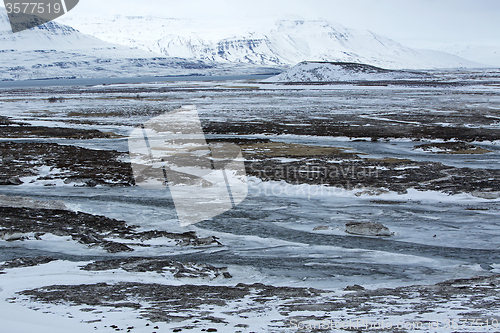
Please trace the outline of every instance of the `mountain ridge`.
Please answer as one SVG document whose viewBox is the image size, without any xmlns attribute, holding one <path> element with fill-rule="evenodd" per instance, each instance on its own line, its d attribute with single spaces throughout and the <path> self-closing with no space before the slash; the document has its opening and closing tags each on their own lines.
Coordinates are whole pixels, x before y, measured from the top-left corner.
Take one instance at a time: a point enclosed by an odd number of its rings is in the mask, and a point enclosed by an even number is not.
<svg viewBox="0 0 500 333">
<path fill-rule="evenodd" d="M 325 83 L 330 82 L 376 81 L 422 79 L 428 77 L 428 74 L 419 72 L 402 70 L 386 69 L 370 65 L 356 63 L 340 62 L 304 61 L 283 72 L 280 74 L 264 80 L 266 82 L 275 82 L 296 83 L 303 82 L 310 83 L 321 82 Z"/>
<path fill-rule="evenodd" d="M 206 22 L 148 16 L 136 16 L 132 17 L 116 15 L 111 17 L 102 16 L 91 20 L 82 21 L 78 16 L 73 15 L 63 19 L 69 24 L 87 33 L 107 41 L 135 47 L 162 55 L 228 63 L 246 63 L 265 66 L 291 66 L 303 61 L 332 61 L 364 63 L 385 68 L 398 69 L 427 69 L 469 67 L 486 67 L 450 54 L 429 50 L 421 51 L 407 47 L 395 41 L 370 31 L 362 31 L 348 28 L 323 20 L 280 20 L 273 22 L 257 22 L 253 25 L 235 24 L 224 29 L 212 22 Z"/>
<path fill-rule="evenodd" d="M 138 48 L 132 48 L 122 45 L 110 43 L 80 32 L 72 27 L 53 21 L 28 30 L 16 33 L 12 32 L 6 13 L 0 10 L 0 80 L 12 80 L 62 78 L 131 77 L 142 76 L 189 75 L 200 75 L 262 73 L 266 69 L 249 66 L 231 66 L 195 59 L 184 59 L 177 57 L 167 57 L 142 50 Z"/>
<path fill-rule="evenodd" d="M 471 60 L 489 65 L 493 67 L 500 67 L 500 43 L 481 44 L 481 43 L 474 44 L 458 43 L 441 46 L 442 47 L 437 48 L 441 51 L 463 57 Z"/>
</svg>

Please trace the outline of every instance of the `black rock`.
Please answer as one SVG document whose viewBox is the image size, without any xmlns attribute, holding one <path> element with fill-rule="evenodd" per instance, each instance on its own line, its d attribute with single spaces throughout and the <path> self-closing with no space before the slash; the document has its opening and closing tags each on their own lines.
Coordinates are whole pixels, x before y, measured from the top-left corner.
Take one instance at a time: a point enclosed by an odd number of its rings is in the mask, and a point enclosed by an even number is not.
<svg viewBox="0 0 500 333">
<path fill-rule="evenodd" d="M 8 178 L 0 178 L 0 185 L 20 185 L 24 183 L 19 179 L 20 178 L 15 177 L 12 177 Z"/>
</svg>

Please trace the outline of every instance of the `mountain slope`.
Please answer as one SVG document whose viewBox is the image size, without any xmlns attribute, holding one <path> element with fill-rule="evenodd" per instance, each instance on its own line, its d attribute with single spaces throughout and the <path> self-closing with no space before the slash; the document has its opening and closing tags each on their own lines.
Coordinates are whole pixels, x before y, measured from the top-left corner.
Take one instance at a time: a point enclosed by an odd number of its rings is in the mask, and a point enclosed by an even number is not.
<svg viewBox="0 0 500 333">
<path fill-rule="evenodd" d="M 55 22 L 50 22 L 35 28 L 13 34 L 6 13 L 0 9 L 0 80 L 38 79 L 51 78 L 127 77 L 173 75 L 234 73 L 235 69 L 199 60 L 164 57 L 139 49 L 105 42 L 95 37 L 81 33 L 71 27 Z M 235 70 L 239 73 L 250 72 L 259 72 L 259 70 L 250 66 L 241 66 Z"/>
<path fill-rule="evenodd" d="M 440 49 L 441 51 L 453 54 L 457 56 L 466 58 L 478 62 L 486 64 L 497 67 L 500 67 L 500 44 L 451 44 L 453 45 L 442 46 Z"/>
<path fill-rule="evenodd" d="M 357 81 L 366 81 L 393 80 L 423 78 L 427 75 L 423 73 L 411 72 L 399 70 L 388 70 L 373 66 L 355 63 L 335 62 L 303 62 L 278 75 L 265 80 L 268 82 L 334 82 Z"/>
<path fill-rule="evenodd" d="M 201 22 L 153 17 L 129 16 L 103 16 L 92 19 L 69 15 L 62 20 L 86 33 L 107 41 L 140 48 L 151 52 L 160 53 L 167 56 L 193 58 L 220 62 L 245 63 L 264 65 L 294 65 L 302 61 L 327 61 L 363 63 L 392 69 L 415 68 L 438 68 L 477 67 L 481 65 L 458 57 L 442 53 L 423 52 L 406 47 L 392 40 L 368 31 L 360 31 L 347 28 L 321 20 L 308 21 L 300 20 L 283 20 L 271 23 L 267 22 L 256 22 L 247 26 L 236 24 L 229 26 L 218 25 L 213 22 Z"/>
</svg>

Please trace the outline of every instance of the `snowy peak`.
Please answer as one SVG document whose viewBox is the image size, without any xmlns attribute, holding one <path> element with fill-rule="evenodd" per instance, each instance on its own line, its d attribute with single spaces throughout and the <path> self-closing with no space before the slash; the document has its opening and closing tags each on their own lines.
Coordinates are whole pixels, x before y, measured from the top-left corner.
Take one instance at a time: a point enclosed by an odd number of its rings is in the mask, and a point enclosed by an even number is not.
<svg viewBox="0 0 500 333">
<path fill-rule="evenodd" d="M 269 43 L 276 54 L 284 63 L 293 64 L 306 60 L 317 61 L 358 62 L 384 66 L 389 68 L 398 67 L 397 61 L 403 61 L 399 55 L 395 57 L 393 53 L 404 54 L 408 57 L 415 57 L 414 51 L 390 40 L 367 31 L 359 31 L 345 28 L 339 25 L 334 26 L 325 21 L 278 21 L 276 29 L 272 30 L 268 36 Z"/>
<path fill-rule="evenodd" d="M 16 33 L 12 32 L 6 13 L 0 11 L 0 49 L 7 49 L 21 51 L 27 50 L 76 49 L 83 49 L 91 47 L 102 47 L 109 44 L 103 42 L 92 36 L 84 35 L 73 28 L 69 26 L 63 25 L 53 21 L 44 24 L 31 29 Z"/>
<path fill-rule="evenodd" d="M 65 16 L 64 21 L 82 31 L 109 42 L 121 44 L 173 57 L 184 57 L 228 63 L 247 63 L 266 66 L 291 66 L 303 61 L 320 61 L 364 63 L 389 69 L 422 68 L 428 69 L 435 68 L 479 67 L 482 65 L 443 53 L 414 50 L 376 33 L 351 29 L 322 20 L 297 20 L 261 21 L 241 23 L 229 23 L 201 22 L 186 20 L 161 18 L 148 16 L 131 18 L 126 16 L 103 17 L 83 21 L 75 16 Z"/>
<path fill-rule="evenodd" d="M 40 30 L 53 34 L 58 35 L 66 35 L 71 34 L 76 32 L 76 30 L 69 26 L 57 23 L 58 22 L 51 21 L 33 28 L 29 29 L 32 32 L 36 32 Z M 7 14 L 3 11 L 0 6 L 0 31 L 2 34 L 9 33 L 13 35 L 11 28 Z"/>
<path fill-rule="evenodd" d="M 167 36 L 155 45 L 159 49 L 165 44 L 165 54 L 173 53 L 192 58 L 187 60 L 182 58 L 164 57 L 141 49 L 105 42 L 93 36 L 82 33 L 69 26 L 52 21 L 40 26 L 13 34 L 7 16 L 4 12 L 0 11 L 0 80 L 12 80 L 62 78 L 119 77 L 182 75 L 213 75 L 258 73 L 267 72 L 268 69 L 248 65 L 220 64 L 208 63 L 199 59 L 195 59 L 191 50 L 203 52 L 204 48 L 203 41 L 199 39 L 188 39 L 175 35 Z"/>
<path fill-rule="evenodd" d="M 11 30 L 11 27 L 9 22 L 8 17 L 5 11 L 4 12 L 2 7 L 0 7 L 0 32 Z"/>
</svg>

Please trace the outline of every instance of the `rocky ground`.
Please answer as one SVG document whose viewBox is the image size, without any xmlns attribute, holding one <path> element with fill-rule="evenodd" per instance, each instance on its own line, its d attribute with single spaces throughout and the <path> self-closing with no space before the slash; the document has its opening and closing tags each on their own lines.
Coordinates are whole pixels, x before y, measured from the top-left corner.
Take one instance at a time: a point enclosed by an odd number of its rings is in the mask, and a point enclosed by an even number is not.
<svg viewBox="0 0 500 333">
<path fill-rule="evenodd" d="M 455 331 L 496 331 L 499 327 L 500 275 L 446 281 L 433 285 L 419 285 L 395 288 L 383 288 L 368 290 L 358 285 L 347 286 L 341 293 L 311 288 L 279 287 L 259 283 L 249 284 L 238 283 L 233 286 L 206 284 L 190 284 L 189 279 L 203 278 L 214 279 L 219 278 L 232 279 L 226 268 L 160 259 L 131 257 L 124 259 L 118 259 L 92 262 L 79 268 L 83 271 L 112 271 L 169 273 L 186 282 L 181 285 L 131 282 L 58 285 L 52 285 L 18 292 L 10 301 L 23 304 L 27 302 L 35 310 L 50 312 L 56 310 L 50 306 L 65 305 L 67 309 L 66 316 L 79 317 L 78 313 L 85 313 L 87 323 L 97 330 L 108 330 L 134 332 L 149 328 L 151 332 L 199 330 L 217 332 L 247 332 L 256 327 L 269 332 L 316 332 L 333 331 L 336 325 L 345 325 L 344 330 L 370 332 Z M 142 327 L 117 325 L 107 321 L 106 327 L 99 323 L 113 312 L 124 312 L 143 319 Z M 54 261 L 51 257 L 16 259 L 3 264 L 0 269 L 44 265 Z M 249 317 L 253 317 L 256 322 L 248 324 Z M 450 315 L 457 320 L 448 319 Z"/>
<path fill-rule="evenodd" d="M 420 113 L 400 114 L 384 114 L 383 118 L 379 117 L 371 117 L 364 115 L 336 115 L 332 119 L 296 118 L 289 119 L 285 118 L 276 118 L 266 119 L 249 127 L 246 122 L 233 121 L 229 124 L 225 123 L 206 121 L 205 130 L 209 133 L 224 134 L 231 133 L 243 135 L 256 134 L 285 134 L 331 136 L 354 138 L 368 138 L 373 141 L 380 140 L 404 138 L 416 140 L 432 139 L 455 140 L 467 142 L 478 141 L 492 141 L 500 139 L 499 130 L 478 127 L 454 126 L 442 126 L 443 123 L 465 124 L 472 123 L 479 125 L 491 124 L 492 120 L 486 113 L 472 112 L 441 115 Z"/>
<path fill-rule="evenodd" d="M 436 162 L 420 162 L 403 159 L 388 158 L 376 159 L 363 157 L 340 148 L 329 148 L 274 142 L 261 142 L 264 140 L 239 140 L 245 157 L 247 174 L 265 180 L 285 181 L 291 184 L 318 184 L 348 188 L 361 187 L 403 193 L 410 188 L 421 190 L 436 190 L 452 194 L 461 193 L 473 193 L 485 190 L 494 194 L 500 191 L 500 171 L 495 169 L 475 169 L 450 167 Z M 123 161 L 127 155 L 115 151 L 103 150 L 95 150 L 53 143 L 34 143 L 0 142 L 2 176 L 0 176 L 0 184 L 9 185 L 19 185 L 24 182 L 20 179 L 27 176 L 30 182 L 43 181 L 45 186 L 55 186 L 57 180 L 77 186 L 93 187 L 97 185 L 112 186 L 128 186 L 135 185 L 130 164 Z M 461 142 L 436 147 L 455 147 L 450 153 L 487 153 L 483 149 Z M 417 147 L 426 150 L 437 145 L 424 144 Z"/>
<path fill-rule="evenodd" d="M 155 248 L 159 241 L 175 248 L 223 250 L 224 244 L 215 236 L 202 237 L 195 232 L 169 232 L 152 228 L 144 230 L 132 223 L 99 215 L 70 210 L 63 202 L 43 201 L 9 195 L 0 197 L 0 239 L 11 246 L 30 241 L 44 242 L 52 236 L 102 251 L 113 258 L 78 263 L 79 274 L 89 274 L 85 282 L 47 283 L 43 286 L 16 291 L 8 301 L 51 314 L 50 306 L 62 306 L 66 317 L 86 316 L 83 320 L 92 330 L 138 332 L 152 332 L 201 330 L 212 332 L 287 332 L 291 331 L 320 332 L 326 330 L 313 325 L 326 320 L 346 322 L 360 319 L 373 322 L 411 320 L 427 325 L 439 319 L 440 331 L 498 331 L 500 283 L 500 275 L 446 281 L 436 284 L 371 289 L 352 284 L 342 292 L 312 288 L 242 283 L 235 281 L 231 269 L 202 262 L 189 262 L 170 258 L 137 256 L 137 249 Z M 408 112 L 365 111 L 356 113 L 339 112 L 332 116 L 326 108 L 319 113 L 311 106 L 311 113 L 285 110 L 240 110 L 239 119 L 223 109 L 210 116 L 201 114 L 203 127 L 207 134 L 233 137 L 208 141 L 229 141 L 242 147 L 247 175 L 267 181 L 330 186 L 361 190 L 360 195 L 373 195 L 373 202 L 377 202 L 376 195 L 389 192 L 406 193 L 412 189 L 450 194 L 470 194 L 481 198 L 494 199 L 500 197 L 500 170 L 452 166 L 439 162 L 391 157 L 372 158 L 347 148 L 293 143 L 267 138 L 263 135 L 288 135 L 326 137 L 343 137 L 368 144 L 404 140 L 416 143 L 414 150 L 432 154 L 479 157 L 497 153 L 480 145 L 500 140 L 497 124 L 500 115 L 495 108 L 448 109 L 444 106 L 436 107 L 439 112 L 429 112 L 422 106 Z M 50 100 L 49 96 L 81 95 L 79 88 L 56 88 L 41 92 L 51 111 L 15 117 L 0 116 L 0 186 L 82 187 L 87 188 L 134 187 L 134 181 L 127 154 L 117 149 L 93 149 L 71 144 L 70 139 L 93 141 L 127 138 L 117 132 L 93 129 L 85 126 L 137 126 L 136 120 L 158 115 L 165 111 L 156 102 L 178 104 L 178 94 L 196 94 L 195 99 L 204 100 L 213 94 L 225 96 L 234 92 L 234 88 L 124 88 L 102 87 L 89 93 L 101 99 L 91 107 L 71 107 L 66 97 Z M 48 256 L 16 258 L 0 264 L 0 278 L 14 277 L 24 270 L 55 267 L 63 261 Z M 393 233 L 382 224 L 351 222 L 345 225 L 349 234 L 367 236 L 365 229 L 369 227 L 371 237 L 392 237 Z M 140 327 L 116 323 L 105 318 L 115 311 L 124 311 L 132 318 L 141 318 Z M 31 125 L 29 120 L 50 120 L 56 106 L 65 109 L 59 119 L 69 127 Z M 414 328 L 381 328 L 369 327 L 346 327 L 346 331 L 409 332 Z M 449 318 L 466 319 L 465 327 L 453 328 Z M 111 110 L 103 104 L 118 101 L 120 106 Z M 327 107 L 336 110 L 350 107 L 329 103 Z M 498 327 L 485 328 L 478 323 L 495 322 Z M 26 92 L 11 90 L 12 97 L 21 96 Z M 398 201 L 379 200 L 380 204 L 389 205 Z M 150 94 L 166 94 L 164 100 Z M 358 91 L 345 99 L 358 98 Z M 486 214 L 495 213 L 487 208 L 481 208 Z M 239 137 L 246 135 L 261 135 L 257 138 Z M 326 225 L 313 230 L 329 230 Z M 252 97 L 251 89 L 241 88 Z M 152 283 L 147 277 L 159 278 Z"/>
<path fill-rule="evenodd" d="M 99 246 L 111 253 L 133 251 L 133 246 L 147 247 L 144 241 L 157 238 L 164 238 L 173 241 L 176 246 L 201 246 L 215 244 L 221 245 L 215 237 L 199 238 L 194 232 L 176 233 L 155 230 L 138 232 L 134 229 L 138 227 L 128 225 L 124 222 L 100 216 L 64 210 L 9 207 L 0 207 L 0 238 L 4 240 L 24 240 L 33 239 L 42 240 L 45 234 L 50 234 L 62 237 L 69 236 L 75 241 L 92 246 Z M 122 243 L 127 240 L 127 244 Z"/>
<path fill-rule="evenodd" d="M 115 151 L 101 150 L 93 150 L 72 146 L 53 143 L 0 142 L 0 147 L 2 175 L 0 179 L 0 183 L 10 184 L 14 181 L 21 185 L 20 177 L 34 177 L 29 181 L 47 180 L 46 186 L 51 186 L 50 180 L 59 179 L 69 183 L 75 183 L 85 186 L 108 185 L 114 186 L 119 185 L 129 186 L 133 184 L 131 165 L 118 160 L 125 155 Z"/>
<path fill-rule="evenodd" d="M 376 159 L 368 158 L 337 148 L 329 148 L 272 142 L 274 143 L 260 143 L 242 146 L 244 155 L 248 159 L 246 168 L 249 175 L 255 176 L 263 180 L 285 181 L 292 184 L 320 184 L 345 188 L 365 188 L 377 191 L 394 191 L 400 193 L 404 193 L 409 189 L 442 191 L 449 194 L 464 193 L 473 193 L 486 190 L 496 196 L 500 189 L 500 170 L 494 169 L 476 169 L 451 167 L 435 162 L 419 162 L 405 159 L 389 158 Z M 473 146 L 461 142 L 445 145 L 455 147 L 462 146 L 467 149 L 480 152 Z M 428 147 L 431 145 L 424 145 L 418 147 Z M 454 153 L 461 152 L 457 149 Z"/>
</svg>

